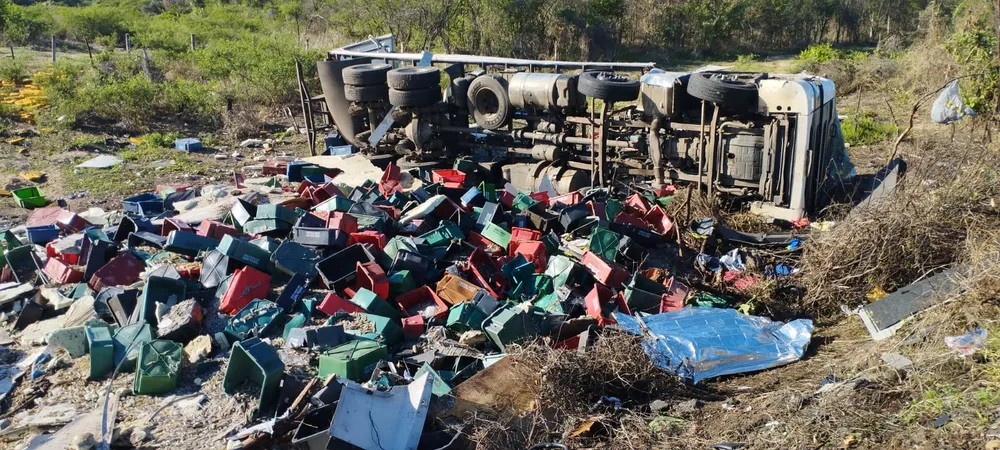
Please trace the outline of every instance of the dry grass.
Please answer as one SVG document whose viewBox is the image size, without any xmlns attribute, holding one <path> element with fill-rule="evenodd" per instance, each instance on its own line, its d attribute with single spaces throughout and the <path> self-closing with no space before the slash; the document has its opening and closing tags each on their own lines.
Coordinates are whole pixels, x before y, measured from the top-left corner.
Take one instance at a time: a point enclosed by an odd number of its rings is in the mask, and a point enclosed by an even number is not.
<svg viewBox="0 0 1000 450">
<path fill-rule="evenodd" d="M 802 285 L 808 293 L 805 307 L 818 318 L 831 318 L 837 315 L 841 304 L 856 305 L 864 299 L 865 294 L 877 286 L 890 292 L 931 274 L 958 261 L 965 253 L 967 236 L 1000 228 L 996 218 L 997 212 L 990 204 L 990 199 L 997 195 L 997 168 L 984 165 L 992 156 L 989 151 L 979 148 L 975 159 L 979 164 L 922 160 L 915 164 L 898 189 L 878 202 L 848 215 L 831 231 L 816 235 L 806 243 L 802 261 Z"/>
</svg>

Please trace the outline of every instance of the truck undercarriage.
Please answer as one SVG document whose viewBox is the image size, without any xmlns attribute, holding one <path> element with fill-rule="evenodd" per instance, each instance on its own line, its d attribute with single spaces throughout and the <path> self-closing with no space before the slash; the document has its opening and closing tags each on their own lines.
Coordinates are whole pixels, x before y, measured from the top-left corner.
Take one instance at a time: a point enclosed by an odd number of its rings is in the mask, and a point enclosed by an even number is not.
<svg viewBox="0 0 1000 450">
<path fill-rule="evenodd" d="M 624 185 L 659 189 L 671 184 L 694 184 L 710 195 L 724 195 L 765 216 L 796 221 L 824 207 L 830 190 L 849 169 L 836 109 L 834 84 L 828 79 L 812 76 L 712 71 L 664 72 L 650 63 L 599 63 L 527 60 L 476 56 L 394 52 L 394 38 L 383 36 L 331 51 L 326 60 L 317 63 L 323 97 L 336 128 L 347 142 L 373 160 L 392 160 L 403 169 L 451 166 L 456 159 L 467 158 L 488 166 L 518 189 L 562 194 L 586 187 Z"/>
</svg>

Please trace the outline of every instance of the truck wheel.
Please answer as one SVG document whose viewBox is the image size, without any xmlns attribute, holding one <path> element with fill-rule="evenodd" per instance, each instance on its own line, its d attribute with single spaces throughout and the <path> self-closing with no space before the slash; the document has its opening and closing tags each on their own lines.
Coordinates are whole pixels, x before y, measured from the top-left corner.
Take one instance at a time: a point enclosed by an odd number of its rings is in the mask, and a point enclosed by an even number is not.
<svg viewBox="0 0 1000 450">
<path fill-rule="evenodd" d="M 442 96 L 439 87 L 433 87 L 416 90 L 405 90 L 389 89 L 388 96 L 391 105 L 403 107 L 414 107 L 429 106 L 434 104 L 441 100 Z"/>
<path fill-rule="evenodd" d="M 345 67 L 342 72 L 343 81 L 345 85 L 363 86 L 380 85 L 386 83 L 386 74 L 393 68 L 388 64 L 362 64 L 353 66 Z"/>
<path fill-rule="evenodd" d="M 578 84 L 578 91 L 585 96 L 604 100 L 612 102 L 625 101 L 632 101 L 638 98 L 640 87 L 639 81 L 630 79 L 610 72 L 591 71 L 582 73 L 579 77 Z"/>
<path fill-rule="evenodd" d="M 467 93 L 468 109 L 472 114 L 476 124 L 488 130 L 496 130 L 508 124 L 513 115 L 513 110 L 505 83 L 496 77 L 488 76 L 478 76 L 469 84 Z"/>
<path fill-rule="evenodd" d="M 404 67 L 391 70 L 387 74 L 387 82 L 389 87 L 396 90 L 404 91 L 408 91 L 424 89 L 432 87 L 438 87 L 440 82 L 440 71 L 435 67 Z"/>
<path fill-rule="evenodd" d="M 344 86 L 345 97 L 348 101 L 357 102 L 374 102 L 388 99 L 388 87 L 384 84 L 378 85 L 369 85 L 365 86 L 347 85 Z"/>
<path fill-rule="evenodd" d="M 754 80 L 745 74 L 733 74 L 722 72 L 699 72 L 691 74 L 688 82 L 687 91 L 693 97 L 720 105 L 743 111 L 750 109 L 756 109 L 758 100 L 758 87 Z"/>
</svg>

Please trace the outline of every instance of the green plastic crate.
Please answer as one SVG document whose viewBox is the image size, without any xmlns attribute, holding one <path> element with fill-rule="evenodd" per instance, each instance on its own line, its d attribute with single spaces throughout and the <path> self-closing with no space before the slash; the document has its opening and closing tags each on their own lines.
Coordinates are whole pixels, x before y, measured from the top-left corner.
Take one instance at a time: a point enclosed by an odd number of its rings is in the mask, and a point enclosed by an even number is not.
<svg viewBox="0 0 1000 450">
<path fill-rule="evenodd" d="M 320 212 L 331 212 L 335 211 L 344 212 L 348 212 L 356 204 L 348 198 L 337 195 L 332 197 L 312 208 L 313 211 Z"/>
<path fill-rule="evenodd" d="M 615 199 L 607 200 L 605 207 L 606 219 L 609 221 L 614 221 L 614 219 L 619 213 L 623 211 L 623 208 L 620 200 Z"/>
<path fill-rule="evenodd" d="M 452 222 L 448 221 L 442 221 L 437 228 L 419 237 L 426 240 L 428 245 L 432 247 L 446 247 L 454 241 L 460 240 L 464 238 L 464 234 L 458 226 Z"/>
<path fill-rule="evenodd" d="M 389 303 L 367 288 L 359 288 L 355 296 L 350 301 L 361 308 L 368 313 L 380 316 L 391 318 L 397 322 L 401 320 L 401 314 L 399 310 L 393 307 Z"/>
<path fill-rule="evenodd" d="M 523 193 L 524 192 L 519 192 L 515 197 L 512 203 L 511 211 L 515 214 L 525 211 L 530 209 L 539 203 L 538 201 Z"/>
<path fill-rule="evenodd" d="M 385 345 L 369 340 L 355 340 L 334 348 L 321 354 L 319 358 L 319 369 L 318 374 L 321 379 L 326 379 L 329 375 L 334 374 L 358 382 L 366 382 L 379 361 L 388 359 L 388 354 Z"/>
<path fill-rule="evenodd" d="M 182 358 L 182 346 L 175 342 L 164 340 L 156 340 L 142 344 L 140 349 L 136 374 L 133 385 L 133 392 L 138 395 L 157 395 L 166 393 L 176 388 L 178 381 Z"/>
<path fill-rule="evenodd" d="M 490 222 L 485 225 L 481 233 L 482 236 L 504 249 L 510 248 L 509 247 L 511 236 L 510 232 L 495 224 Z"/>
<path fill-rule="evenodd" d="M 383 342 L 388 345 L 396 344 L 403 341 L 403 332 L 399 321 L 386 317 L 372 314 L 358 313 L 356 314 L 375 324 L 375 332 L 377 336 L 381 336 Z"/>
<path fill-rule="evenodd" d="M 390 298 L 394 298 L 411 291 L 417 288 L 418 286 L 414 277 L 409 270 L 404 269 L 394 273 L 389 277 L 390 292 Z"/>
<path fill-rule="evenodd" d="M 609 261 L 615 261 L 618 254 L 618 245 L 622 237 L 617 233 L 606 228 L 600 227 L 596 227 L 592 232 L 589 243 L 589 250 Z"/>
<path fill-rule="evenodd" d="M 547 332 L 550 327 L 548 314 L 536 308 L 525 309 L 522 305 L 507 304 L 496 309 L 483 323 L 482 329 L 488 338 L 503 351 L 508 344 L 521 342 Z"/>
<path fill-rule="evenodd" d="M 273 326 L 277 326 L 283 316 L 283 310 L 275 303 L 268 300 L 254 299 L 238 312 L 233 317 L 225 328 L 223 333 L 238 340 L 243 340 L 249 337 L 259 337 L 265 335 Z"/>
<path fill-rule="evenodd" d="M 283 339 L 287 340 L 290 333 L 292 329 L 296 328 L 300 328 L 306 325 L 306 314 L 299 313 L 289 319 L 284 328 L 282 335 Z"/>
<path fill-rule="evenodd" d="M 548 312 L 563 315 L 565 311 L 556 293 L 550 293 L 543 296 L 540 296 L 538 300 L 534 302 L 534 306 Z"/>
<path fill-rule="evenodd" d="M 134 370 L 136 361 L 141 345 L 152 340 L 153 332 L 151 326 L 143 321 L 123 327 L 117 330 L 112 337 L 114 366 L 120 365 L 120 370 L 124 372 L 129 372 Z"/>
<path fill-rule="evenodd" d="M 486 316 L 479 307 L 470 302 L 463 302 L 453 306 L 449 310 L 449 314 L 446 323 L 446 327 L 456 332 L 464 332 L 469 330 L 480 329 Z"/>
<path fill-rule="evenodd" d="M 289 227 L 297 221 L 298 215 L 294 210 L 277 204 L 264 204 L 258 206 L 256 214 L 254 218 L 257 220 L 279 220 L 287 223 Z"/>
<path fill-rule="evenodd" d="M 113 341 L 110 329 L 104 326 L 98 326 L 94 327 L 88 326 L 85 327 L 90 354 L 90 366 L 89 379 L 94 380 L 105 376 L 111 373 L 114 369 L 115 364 L 114 357 Z"/>
<path fill-rule="evenodd" d="M 270 253 L 259 247 L 233 237 L 228 234 L 221 239 L 218 250 L 225 255 L 235 260 L 254 267 L 263 271 L 268 272 L 270 261 Z"/>
<path fill-rule="evenodd" d="M 12 190 L 12 195 L 17 205 L 22 208 L 30 209 L 45 206 L 47 201 L 37 187 L 33 186 Z"/>
<path fill-rule="evenodd" d="M 237 342 L 233 348 L 227 365 L 222 388 L 227 395 L 234 395 L 248 379 L 261 388 L 258 397 L 258 404 L 255 414 L 259 414 L 265 408 L 276 402 L 281 379 L 284 373 L 284 365 L 274 348 L 257 338 L 252 338 L 241 342 Z"/>
<path fill-rule="evenodd" d="M 147 279 L 141 296 L 139 302 L 140 314 L 140 318 L 150 323 L 155 323 L 156 319 L 155 308 L 155 303 L 158 302 L 169 304 L 173 299 L 173 303 L 179 303 L 187 298 L 187 285 L 185 281 L 176 279 L 156 276 L 152 276 Z"/>
</svg>

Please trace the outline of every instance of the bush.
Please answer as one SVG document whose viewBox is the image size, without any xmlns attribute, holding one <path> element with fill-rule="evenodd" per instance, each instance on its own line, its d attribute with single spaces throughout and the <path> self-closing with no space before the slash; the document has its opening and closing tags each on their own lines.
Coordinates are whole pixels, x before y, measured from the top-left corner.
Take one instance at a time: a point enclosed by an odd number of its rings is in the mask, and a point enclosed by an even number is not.
<svg viewBox="0 0 1000 450">
<path fill-rule="evenodd" d="M 841 52 L 833 48 L 831 44 L 827 43 L 810 45 L 807 49 L 801 51 L 797 58 L 797 60 L 804 64 L 822 64 L 842 57 Z"/>
<path fill-rule="evenodd" d="M 180 133 L 176 132 L 163 133 L 155 132 L 144 135 L 142 139 L 148 146 L 159 148 L 169 148 L 174 146 L 176 140 L 180 138 Z"/>
<path fill-rule="evenodd" d="M 19 83 L 27 77 L 27 72 L 24 66 L 17 60 L 11 59 L 4 57 L 0 63 L 0 80 L 13 83 Z"/>
</svg>

